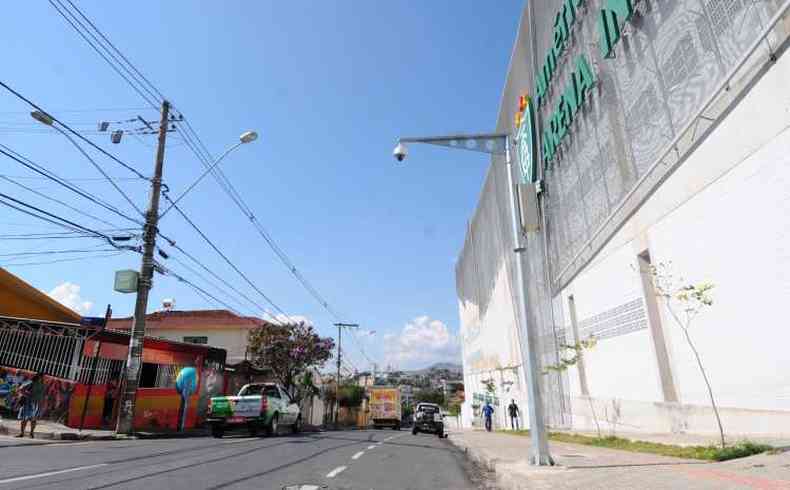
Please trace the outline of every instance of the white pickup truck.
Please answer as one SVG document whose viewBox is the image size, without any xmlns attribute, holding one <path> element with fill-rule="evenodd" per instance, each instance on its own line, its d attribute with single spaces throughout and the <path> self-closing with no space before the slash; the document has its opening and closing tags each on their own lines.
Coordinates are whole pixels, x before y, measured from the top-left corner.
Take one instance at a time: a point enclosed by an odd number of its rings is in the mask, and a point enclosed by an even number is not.
<svg viewBox="0 0 790 490">
<path fill-rule="evenodd" d="M 281 387 L 273 383 L 257 383 L 243 386 L 237 396 L 220 396 L 211 398 L 206 420 L 211 427 L 213 437 L 222 438 L 226 429 L 246 427 L 250 435 L 256 436 L 261 428 L 268 435 L 277 435 L 281 425 L 290 426 L 293 433 L 298 433 L 301 429 L 302 420 L 299 405 L 291 403 L 289 398 Z"/>
</svg>

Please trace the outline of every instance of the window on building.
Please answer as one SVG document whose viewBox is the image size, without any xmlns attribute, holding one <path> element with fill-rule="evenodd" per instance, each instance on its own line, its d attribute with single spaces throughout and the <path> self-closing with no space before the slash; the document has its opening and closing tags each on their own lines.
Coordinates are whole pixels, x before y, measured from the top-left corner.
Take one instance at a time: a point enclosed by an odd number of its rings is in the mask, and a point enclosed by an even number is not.
<svg viewBox="0 0 790 490">
<path fill-rule="evenodd" d="M 200 344 L 208 344 L 208 337 L 206 336 L 184 336 L 183 338 L 183 342 L 187 343 Z"/>
<path fill-rule="evenodd" d="M 143 363 L 140 371 L 139 386 L 141 388 L 151 388 L 156 387 L 157 383 L 157 377 L 158 365 L 153 363 Z"/>
</svg>

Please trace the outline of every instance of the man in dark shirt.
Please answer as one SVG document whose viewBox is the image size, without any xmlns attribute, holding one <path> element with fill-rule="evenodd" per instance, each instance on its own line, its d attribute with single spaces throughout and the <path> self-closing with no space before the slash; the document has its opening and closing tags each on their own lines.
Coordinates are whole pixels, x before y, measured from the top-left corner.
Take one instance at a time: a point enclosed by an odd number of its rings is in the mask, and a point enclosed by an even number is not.
<svg viewBox="0 0 790 490">
<path fill-rule="evenodd" d="M 519 415 L 519 409 L 512 398 L 511 403 L 508 407 L 509 414 L 511 423 L 511 429 L 519 430 L 519 423 L 518 419 Z"/>
</svg>

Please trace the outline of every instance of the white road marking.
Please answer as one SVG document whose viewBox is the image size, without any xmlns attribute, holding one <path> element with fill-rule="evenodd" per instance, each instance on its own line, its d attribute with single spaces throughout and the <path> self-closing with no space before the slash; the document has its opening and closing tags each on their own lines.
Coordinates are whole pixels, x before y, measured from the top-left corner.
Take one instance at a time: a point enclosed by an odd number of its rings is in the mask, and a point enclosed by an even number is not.
<svg viewBox="0 0 790 490">
<path fill-rule="evenodd" d="M 375 445 L 371 445 L 366 448 L 369 450 L 370 450 L 376 447 Z"/>
<path fill-rule="evenodd" d="M 327 478 L 332 478 L 336 476 L 342 472 L 348 467 L 345 466 L 341 466 L 336 468 L 326 475 Z"/>
<path fill-rule="evenodd" d="M 109 465 L 106 463 L 102 463 L 100 464 L 90 465 L 55 471 L 38 474 L 12 478 L 8 479 L 0 480 L 0 484 L 10 483 L 15 482 L 46 477 L 66 473 L 83 470 L 106 466 Z"/>
<path fill-rule="evenodd" d="M 364 451 L 359 451 L 353 455 L 351 459 L 354 460 L 356 460 L 364 454 Z"/>
</svg>

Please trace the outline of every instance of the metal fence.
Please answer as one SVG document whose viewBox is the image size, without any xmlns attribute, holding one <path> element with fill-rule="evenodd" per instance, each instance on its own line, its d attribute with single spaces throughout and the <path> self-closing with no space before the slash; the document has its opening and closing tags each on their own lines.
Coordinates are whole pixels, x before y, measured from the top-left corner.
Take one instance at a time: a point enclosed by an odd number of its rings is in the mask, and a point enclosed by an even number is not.
<svg viewBox="0 0 790 490">
<path fill-rule="evenodd" d="M 15 368 L 40 373 L 59 378 L 86 384 L 90 381 L 90 374 L 94 358 L 84 354 L 85 345 L 88 335 L 87 330 L 61 324 L 50 324 L 34 321 L 0 317 L 0 366 Z M 95 365 L 97 369 L 94 384 L 106 384 L 112 377 L 117 377 L 122 373 L 125 361 L 104 358 L 100 357 Z"/>
</svg>

